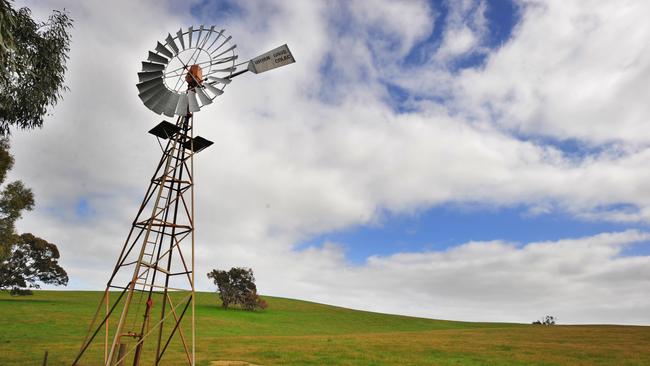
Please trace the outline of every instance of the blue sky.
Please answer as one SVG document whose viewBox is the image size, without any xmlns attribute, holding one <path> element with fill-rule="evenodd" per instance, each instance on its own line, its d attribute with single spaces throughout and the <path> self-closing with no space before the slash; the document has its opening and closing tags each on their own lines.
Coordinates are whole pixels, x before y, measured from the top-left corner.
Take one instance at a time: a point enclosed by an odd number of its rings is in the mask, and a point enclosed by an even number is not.
<svg viewBox="0 0 650 366">
<path fill-rule="evenodd" d="M 485 46 L 491 48 L 497 48 L 508 40 L 519 19 L 518 5 L 514 1 L 502 0 L 490 1 L 484 13 L 487 25 L 487 30 L 484 42 Z M 430 54 L 441 44 L 446 23 L 449 13 L 449 2 L 443 1 L 430 1 L 432 8 L 436 9 L 435 24 L 433 30 L 427 38 L 422 40 L 414 46 L 404 60 L 405 65 L 415 65 L 427 62 Z M 473 67 L 478 67 L 484 62 L 486 54 L 482 52 L 468 55 L 455 61 L 451 66 L 453 70 L 457 71 L 464 68 Z M 480 6 L 479 2 L 471 5 L 475 8 Z"/>
<path fill-rule="evenodd" d="M 156 41 L 189 25 L 212 24 L 232 35 L 242 62 L 287 42 L 298 62 L 265 74 L 239 76 L 212 105 L 196 116 L 197 132 L 216 143 L 196 158 L 197 270 L 238 266 L 253 267 L 260 292 L 370 310 L 449 319 L 529 322 L 548 312 L 567 322 L 650 323 L 649 273 L 650 263 L 650 174 L 649 50 L 648 1 L 606 2 L 588 6 L 580 1 L 255 1 L 142 2 L 53 0 L 46 2 L 26 2 L 38 16 L 56 8 L 69 8 L 75 22 L 67 82 L 71 89 L 40 130 L 14 136 L 16 164 L 12 174 L 32 187 L 39 205 L 18 224 L 21 231 L 38 233 L 58 245 L 73 288 L 101 289 L 123 242 L 160 149 L 145 132 L 162 119 L 140 104 L 135 86 L 140 64 Z M 101 69 L 101 89 L 86 79 Z M 200 276 L 197 288 L 211 290 L 210 281 Z"/>
<path fill-rule="evenodd" d="M 376 224 L 369 226 L 359 226 L 336 232 L 322 234 L 299 245 L 302 249 L 312 246 L 320 246 L 327 242 L 340 243 L 344 245 L 347 258 L 354 264 L 364 263 L 368 257 L 375 255 L 385 256 L 399 252 L 442 251 L 458 245 L 473 241 L 503 240 L 517 244 L 557 240 L 568 237 L 583 237 L 595 235 L 602 232 L 612 232 L 632 229 L 647 230 L 647 224 L 625 224 L 597 221 L 579 220 L 566 213 L 531 215 L 526 207 L 504 208 L 487 208 L 468 204 L 462 205 L 446 204 L 410 215 L 381 215 Z M 625 255 L 650 255 L 650 241 L 646 241 L 630 247 L 625 251 Z"/>
</svg>

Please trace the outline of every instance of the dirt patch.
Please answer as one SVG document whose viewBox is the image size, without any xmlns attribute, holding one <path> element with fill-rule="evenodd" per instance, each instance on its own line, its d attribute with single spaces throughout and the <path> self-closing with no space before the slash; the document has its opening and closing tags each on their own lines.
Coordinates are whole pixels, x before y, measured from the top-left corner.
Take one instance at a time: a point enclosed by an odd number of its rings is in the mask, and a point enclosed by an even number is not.
<svg viewBox="0 0 650 366">
<path fill-rule="evenodd" d="M 213 366 L 262 366 L 260 365 L 254 364 L 243 361 L 222 360 L 218 361 L 211 361 L 210 365 Z"/>
</svg>

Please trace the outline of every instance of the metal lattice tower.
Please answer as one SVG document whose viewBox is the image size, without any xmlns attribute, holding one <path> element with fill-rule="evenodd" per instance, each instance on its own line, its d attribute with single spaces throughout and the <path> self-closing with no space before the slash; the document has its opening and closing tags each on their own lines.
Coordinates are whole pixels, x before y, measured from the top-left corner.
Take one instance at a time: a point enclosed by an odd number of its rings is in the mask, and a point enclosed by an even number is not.
<svg viewBox="0 0 650 366">
<path fill-rule="evenodd" d="M 176 124 L 163 122 L 149 132 L 166 141 L 161 145 L 163 152 L 109 280 L 102 300 L 91 325 L 96 327 L 95 331 L 88 334 L 83 343 L 79 357 L 84 354 L 97 336 L 103 336 L 102 346 L 104 355 L 101 361 L 105 364 L 126 364 L 123 360 L 133 360 L 133 364 L 137 364 L 145 353 L 146 364 L 158 364 L 175 337 L 180 342 L 189 364 L 194 364 L 194 211 L 193 159 L 195 154 L 212 143 L 192 135 L 192 115 L 178 117 Z M 127 278 L 126 284 L 121 283 Z"/>
<path fill-rule="evenodd" d="M 145 105 L 154 112 L 176 117 L 176 123 L 163 121 L 148 132 L 158 138 L 162 154 L 111 274 L 100 302 L 73 365 L 117 365 L 164 364 L 170 348 L 181 350 L 182 358 L 175 354 L 168 362 L 175 365 L 185 363 L 195 366 L 195 279 L 194 250 L 195 244 L 194 195 L 194 155 L 211 145 L 211 141 L 194 134 L 194 113 L 212 102 L 236 76 L 248 71 L 256 74 L 295 62 L 288 48 L 284 45 L 243 63 L 236 64 L 235 45 L 229 46 L 230 37 L 212 27 L 195 29 L 179 30 L 174 38 L 169 34 L 163 43 L 158 42 L 154 51 L 149 52 L 147 61 L 143 61 L 138 84 L 139 95 Z M 242 64 L 248 64 L 243 70 L 236 71 Z"/>
</svg>

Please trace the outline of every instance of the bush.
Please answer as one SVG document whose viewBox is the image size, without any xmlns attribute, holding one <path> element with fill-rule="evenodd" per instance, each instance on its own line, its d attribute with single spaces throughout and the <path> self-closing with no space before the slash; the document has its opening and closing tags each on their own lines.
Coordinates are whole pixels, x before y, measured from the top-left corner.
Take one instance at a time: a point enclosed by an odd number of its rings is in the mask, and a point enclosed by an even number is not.
<svg viewBox="0 0 650 366">
<path fill-rule="evenodd" d="M 265 309 L 269 306 L 265 301 L 258 296 L 252 269 L 239 267 L 233 267 L 229 271 L 219 270 L 214 270 L 206 275 L 212 279 L 218 288 L 219 296 L 222 302 L 222 307 L 227 310 L 232 305 L 239 305 L 242 309 L 252 311 L 259 309 Z"/>
<path fill-rule="evenodd" d="M 532 323 L 532 324 L 537 325 L 543 325 L 548 326 L 555 325 L 557 320 L 554 316 L 546 315 L 546 316 L 541 319 L 542 320 L 537 320 L 533 322 Z"/>
</svg>

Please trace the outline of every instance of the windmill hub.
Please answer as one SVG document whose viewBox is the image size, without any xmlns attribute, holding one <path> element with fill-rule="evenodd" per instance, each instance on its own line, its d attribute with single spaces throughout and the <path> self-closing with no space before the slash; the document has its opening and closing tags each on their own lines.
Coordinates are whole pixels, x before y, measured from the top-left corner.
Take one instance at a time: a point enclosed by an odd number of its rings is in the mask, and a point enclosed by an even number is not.
<svg viewBox="0 0 650 366">
<path fill-rule="evenodd" d="M 185 79 L 188 84 L 189 88 L 194 88 L 203 84 L 203 70 L 198 64 L 194 64 L 189 67 Z"/>
</svg>

